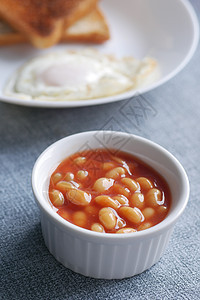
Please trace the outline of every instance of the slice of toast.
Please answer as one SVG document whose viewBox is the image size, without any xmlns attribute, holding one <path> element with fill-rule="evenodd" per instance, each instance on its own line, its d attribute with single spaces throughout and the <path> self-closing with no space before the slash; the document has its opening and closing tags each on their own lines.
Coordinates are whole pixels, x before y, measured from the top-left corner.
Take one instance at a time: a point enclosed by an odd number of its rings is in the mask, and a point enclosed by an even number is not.
<svg viewBox="0 0 200 300">
<path fill-rule="evenodd" d="M 108 26 L 104 17 L 99 8 L 95 7 L 90 13 L 83 17 L 68 28 L 65 28 L 62 34 L 61 41 L 64 42 L 82 42 L 97 43 L 101 43 L 109 39 L 110 35 Z M 0 45 L 10 45 L 20 43 L 27 42 L 27 38 L 22 34 L 13 29 L 4 21 L 0 19 Z"/>
<path fill-rule="evenodd" d="M 27 41 L 26 37 L 22 34 L 13 29 L 8 23 L 0 18 L 0 45 L 10 45 L 25 42 Z"/>
<path fill-rule="evenodd" d="M 51 46 L 59 41 L 62 35 L 64 26 L 69 26 L 72 22 L 76 21 L 77 17 L 83 16 L 90 11 L 96 4 L 97 0 L 56 0 L 52 1 L 46 0 L 0 0 L 0 14 L 3 19 L 14 28 L 21 33 L 35 46 L 39 48 L 45 48 Z M 19 37 L 15 37 L 17 41 L 21 41 L 21 38 Z"/>
<path fill-rule="evenodd" d="M 86 15 L 90 12 L 94 10 L 97 5 L 99 0 L 79 0 L 78 4 L 72 9 L 70 14 L 67 15 L 64 19 L 64 29 L 66 29 L 67 28 Z"/>
<path fill-rule="evenodd" d="M 103 15 L 99 8 L 96 8 L 91 12 L 84 17 L 83 17 L 75 23 L 68 28 L 65 29 L 61 38 L 61 41 L 68 42 L 70 41 L 77 42 L 102 43 L 110 38 L 109 28 Z"/>
</svg>

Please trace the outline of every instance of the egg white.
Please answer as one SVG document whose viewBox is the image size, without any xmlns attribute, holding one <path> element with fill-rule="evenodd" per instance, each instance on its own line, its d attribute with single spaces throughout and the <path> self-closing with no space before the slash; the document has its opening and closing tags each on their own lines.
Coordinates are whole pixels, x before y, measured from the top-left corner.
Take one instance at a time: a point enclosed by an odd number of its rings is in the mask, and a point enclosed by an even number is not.
<svg viewBox="0 0 200 300">
<path fill-rule="evenodd" d="M 105 97 L 119 94 L 131 89 L 135 89 L 152 82 L 158 77 L 158 63 L 153 59 L 147 57 L 140 61 L 132 57 L 118 59 L 112 56 L 103 54 L 94 49 L 87 49 L 78 51 L 67 51 L 48 54 L 32 59 L 22 66 L 11 78 L 5 88 L 4 93 L 8 96 L 20 97 L 24 99 L 31 99 L 59 101 L 68 101 L 90 99 Z"/>
</svg>

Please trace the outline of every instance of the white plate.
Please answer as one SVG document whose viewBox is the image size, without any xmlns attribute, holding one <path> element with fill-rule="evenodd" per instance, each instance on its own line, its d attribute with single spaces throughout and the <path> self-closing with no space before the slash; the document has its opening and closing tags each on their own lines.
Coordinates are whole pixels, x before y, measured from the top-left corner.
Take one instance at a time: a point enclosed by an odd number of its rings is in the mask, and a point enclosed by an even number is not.
<svg viewBox="0 0 200 300">
<path fill-rule="evenodd" d="M 38 50 L 28 45 L 21 45 L 1 47 L 0 52 L 0 99 L 5 102 L 28 106 L 49 107 L 73 107 L 94 105 L 117 101 L 129 98 L 139 93 L 143 93 L 157 87 L 173 77 L 188 63 L 195 51 L 198 43 L 199 33 L 199 27 L 196 15 L 190 3 L 186 0 L 102 0 L 101 5 L 103 11 L 108 21 L 111 33 L 111 40 L 102 45 L 92 46 L 105 53 L 114 54 L 119 57 L 130 55 L 140 58 L 147 55 L 151 56 L 157 59 L 161 70 L 161 76 L 159 80 L 153 84 L 140 90 L 132 90 L 125 93 L 109 97 L 90 100 L 72 101 L 56 101 L 24 100 L 16 98 L 5 97 L 3 94 L 3 88 L 7 80 L 16 69 L 27 60 L 34 56 L 41 55 L 41 53 L 50 52 L 62 49 L 79 49 L 87 46 L 85 45 L 58 45 L 52 48 L 45 50 Z"/>
</svg>

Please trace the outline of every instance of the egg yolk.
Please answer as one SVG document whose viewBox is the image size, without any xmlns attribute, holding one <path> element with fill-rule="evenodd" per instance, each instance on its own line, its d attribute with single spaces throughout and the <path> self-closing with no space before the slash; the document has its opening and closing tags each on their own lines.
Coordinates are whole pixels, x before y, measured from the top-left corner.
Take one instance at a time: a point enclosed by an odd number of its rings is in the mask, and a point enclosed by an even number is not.
<svg viewBox="0 0 200 300">
<path fill-rule="evenodd" d="M 80 62 L 73 61 L 62 64 L 55 64 L 50 66 L 44 70 L 39 74 L 38 79 L 45 83 L 45 85 L 52 86 L 67 86 L 74 87 L 87 84 L 87 83 L 92 82 L 98 79 L 99 75 L 97 68 L 94 64 L 86 62 Z"/>
</svg>

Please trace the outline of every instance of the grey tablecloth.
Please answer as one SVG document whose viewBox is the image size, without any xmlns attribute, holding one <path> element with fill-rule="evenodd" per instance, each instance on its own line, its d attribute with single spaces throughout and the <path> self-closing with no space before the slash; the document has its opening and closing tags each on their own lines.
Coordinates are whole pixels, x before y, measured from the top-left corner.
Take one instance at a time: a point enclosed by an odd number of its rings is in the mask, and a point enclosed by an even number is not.
<svg viewBox="0 0 200 300">
<path fill-rule="evenodd" d="M 44 109 L 23 107 L 0 103 L 0 227 L 1 240 L 0 249 L 1 265 L 0 276 L 1 280 L 0 289 L 0 299 L 166 299 L 200 299 L 200 233 L 200 210 L 199 206 L 200 190 L 200 90 L 200 47 L 192 60 L 181 73 L 164 85 L 144 95 L 127 101 L 93 107 L 70 109 Z M 54 141 L 71 134 L 85 130 L 106 129 L 121 130 L 147 137 L 163 146 L 175 155 L 183 165 L 187 172 L 191 186 L 191 194 L 186 210 L 177 224 L 167 250 L 161 260 L 154 267 L 139 275 L 128 279 L 107 281 L 88 278 L 75 273 L 65 268 L 55 260 L 44 245 L 41 231 L 39 210 L 34 201 L 31 186 L 31 173 L 35 160 L 44 149 Z M 200 15 L 200 2 L 193 0 L 196 11 Z"/>
</svg>

